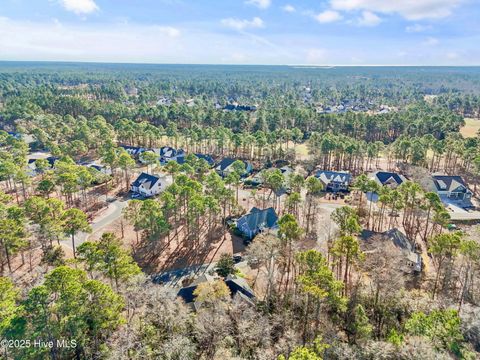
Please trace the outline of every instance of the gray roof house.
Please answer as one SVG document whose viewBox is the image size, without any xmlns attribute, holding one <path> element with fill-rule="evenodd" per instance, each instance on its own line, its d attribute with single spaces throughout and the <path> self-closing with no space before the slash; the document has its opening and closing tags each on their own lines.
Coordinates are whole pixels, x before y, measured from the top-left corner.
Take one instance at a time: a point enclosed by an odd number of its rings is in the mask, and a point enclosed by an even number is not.
<svg viewBox="0 0 480 360">
<path fill-rule="evenodd" d="M 422 257 L 416 250 L 413 241 L 410 239 L 397 228 L 394 228 L 381 233 L 367 230 L 362 231 L 360 237 L 362 250 L 369 254 L 376 253 L 379 249 L 380 246 L 389 248 L 389 254 L 394 254 L 399 260 L 397 263 L 400 268 L 398 270 L 402 271 L 407 274 L 417 274 L 421 272 L 422 268 Z"/>
<path fill-rule="evenodd" d="M 272 230 L 278 228 L 278 217 L 273 207 L 268 208 L 262 210 L 255 207 L 249 213 L 239 218 L 236 222 L 236 228 L 244 238 L 248 240 L 252 240 L 257 234 L 263 231 L 271 229 Z"/>
<path fill-rule="evenodd" d="M 471 190 L 470 191 L 463 179 L 459 176 L 437 175 L 433 175 L 432 178 L 435 190 L 441 198 L 444 197 L 455 200 L 467 200 L 471 198 L 473 194 Z"/>
<path fill-rule="evenodd" d="M 238 277 L 234 275 L 230 275 L 223 280 L 229 289 L 231 298 L 239 297 L 239 298 L 248 303 L 253 305 L 255 300 L 255 293 L 248 284 L 245 279 Z M 177 296 L 183 300 L 187 304 L 193 305 L 192 306 L 195 311 L 198 309 L 197 302 L 196 303 L 194 292 L 200 284 L 207 282 L 212 282 L 216 280 L 215 278 L 206 274 L 204 274 L 199 277 L 190 285 L 182 288 L 178 291 Z"/>
<path fill-rule="evenodd" d="M 322 183 L 326 191 L 335 192 L 344 192 L 348 191 L 349 186 L 352 180 L 352 175 L 348 172 L 332 171 L 318 170 L 315 175 Z"/>
<path fill-rule="evenodd" d="M 215 170 L 220 176 L 225 177 L 229 175 L 233 171 L 232 164 L 238 159 L 230 158 L 224 158 L 221 162 L 216 165 Z M 245 173 L 241 176 L 246 176 L 252 172 L 253 171 L 253 167 L 251 163 L 250 162 L 241 160 L 245 165 Z"/>
</svg>

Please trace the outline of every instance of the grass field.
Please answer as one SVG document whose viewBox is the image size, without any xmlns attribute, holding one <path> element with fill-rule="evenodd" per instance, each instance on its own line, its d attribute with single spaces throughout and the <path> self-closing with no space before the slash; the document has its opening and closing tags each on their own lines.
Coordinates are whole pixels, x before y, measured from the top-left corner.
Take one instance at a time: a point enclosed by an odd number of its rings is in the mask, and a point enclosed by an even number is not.
<svg viewBox="0 0 480 360">
<path fill-rule="evenodd" d="M 460 129 L 460 133 L 466 138 L 471 137 L 476 137 L 477 134 L 480 129 L 480 120 L 468 118 L 465 118 L 465 126 Z"/>
<path fill-rule="evenodd" d="M 302 144 L 298 144 L 295 149 L 296 151 L 296 155 L 299 160 L 304 160 L 308 159 L 309 155 L 309 153 L 308 148 L 306 143 Z"/>
</svg>

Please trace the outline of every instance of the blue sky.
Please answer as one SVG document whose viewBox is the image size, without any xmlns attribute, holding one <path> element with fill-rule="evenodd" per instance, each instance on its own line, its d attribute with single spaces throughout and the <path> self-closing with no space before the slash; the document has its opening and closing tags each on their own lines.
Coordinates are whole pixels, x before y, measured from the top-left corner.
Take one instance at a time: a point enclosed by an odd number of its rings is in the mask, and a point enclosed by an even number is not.
<svg viewBox="0 0 480 360">
<path fill-rule="evenodd" d="M 0 60 L 45 60 L 165 63 L 262 64 L 349 65 L 480 65 L 480 0 L 245 0 L 0 0 Z"/>
</svg>

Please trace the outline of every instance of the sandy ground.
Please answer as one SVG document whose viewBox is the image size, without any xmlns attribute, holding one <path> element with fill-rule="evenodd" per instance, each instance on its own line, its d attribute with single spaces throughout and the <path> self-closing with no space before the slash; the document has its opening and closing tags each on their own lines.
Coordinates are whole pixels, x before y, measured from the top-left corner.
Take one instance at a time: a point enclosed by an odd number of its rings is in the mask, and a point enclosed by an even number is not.
<svg viewBox="0 0 480 360">
<path fill-rule="evenodd" d="M 471 137 L 476 137 L 478 132 L 480 129 L 480 120 L 476 119 L 469 118 L 465 118 L 465 121 L 466 125 L 460 129 L 460 133 L 466 138 Z"/>
</svg>

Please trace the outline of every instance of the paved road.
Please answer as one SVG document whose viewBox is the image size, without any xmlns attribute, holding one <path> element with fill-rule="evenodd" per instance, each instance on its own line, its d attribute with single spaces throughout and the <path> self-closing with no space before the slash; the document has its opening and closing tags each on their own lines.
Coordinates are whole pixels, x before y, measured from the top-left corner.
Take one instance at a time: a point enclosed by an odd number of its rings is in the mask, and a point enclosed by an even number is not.
<svg viewBox="0 0 480 360">
<path fill-rule="evenodd" d="M 116 200 L 109 203 L 108 208 L 94 220 L 91 224 L 92 229 L 92 233 L 94 233 L 101 229 L 106 227 L 116 220 L 122 215 L 122 211 L 127 205 L 129 201 L 123 200 Z M 83 233 L 78 233 L 75 237 L 75 247 L 77 247 L 89 239 L 90 234 L 81 232 Z M 66 246 L 72 250 L 72 244 L 71 239 L 67 239 L 69 240 L 61 241 L 61 244 Z"/>
</svg>

